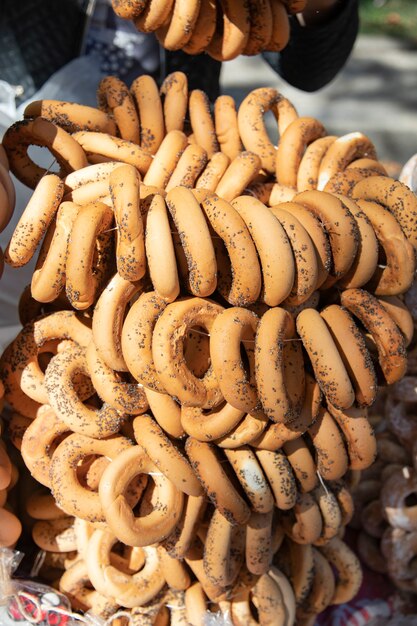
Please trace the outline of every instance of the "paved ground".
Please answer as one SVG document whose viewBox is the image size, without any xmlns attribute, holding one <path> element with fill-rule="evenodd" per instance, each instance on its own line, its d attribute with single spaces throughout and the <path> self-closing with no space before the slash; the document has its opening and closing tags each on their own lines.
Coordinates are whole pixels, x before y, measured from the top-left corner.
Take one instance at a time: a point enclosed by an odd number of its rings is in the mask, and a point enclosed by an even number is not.
<svg viewBox="0 0 417 626">
<path fill-rule="evenodd" d="M 222 71 L 222 89 L 240 101 L 250 89 L 262 86 L 274 86 L 293 102 L 300 114 L 316 117 L 325 125 L 329 133 L 341 134 L 358 130 L 368 135 L 375 144 L 380 159 L 394 161 L 403 164 L 417 151 L 417 49 L 411 49 L 402 42 L 384 37 L 360 36 L 357 41 L 353 53 L 345 67 L 331 84 L 317 92 L 310 94 L 291 87 L 275 74 L 261 57 L 242 57 L 225 64 Z"/>
</svg>

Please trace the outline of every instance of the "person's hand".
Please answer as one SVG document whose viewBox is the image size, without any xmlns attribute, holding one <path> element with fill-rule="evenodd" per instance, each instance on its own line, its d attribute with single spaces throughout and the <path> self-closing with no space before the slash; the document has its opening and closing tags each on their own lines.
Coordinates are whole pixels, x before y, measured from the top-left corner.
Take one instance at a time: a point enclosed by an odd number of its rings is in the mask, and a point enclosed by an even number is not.
<svg viewBox="0 0 417 626">
<path fill-rule="evenodd" d="M 306 26 L 310 26 L 318 25 L 328 20 L 338 8 L 342 6 L 346 0 L 308 0 L 307 4 L 302 13 L 302 16 Z"/>
</svg>

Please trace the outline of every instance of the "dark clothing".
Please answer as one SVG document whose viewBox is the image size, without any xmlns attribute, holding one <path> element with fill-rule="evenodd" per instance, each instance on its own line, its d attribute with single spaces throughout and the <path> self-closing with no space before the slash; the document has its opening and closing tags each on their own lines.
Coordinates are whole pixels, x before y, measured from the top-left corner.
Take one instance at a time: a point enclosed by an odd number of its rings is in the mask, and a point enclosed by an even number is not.
<svg viewBox="0 0 417 626">
<path fill-rule="evenodd" d="M 274 70 L 287 82 L 291 85 L 307 92 L 313 92 L 325 86 L 335 77 L 346 62 L 351 52 L 357 36 L 359 27 L 358 6 L 358 0 L 349 0 L 341 5 L 339 10 L 336 4 L 335 12 L 327 22 L 318 26 L 302 27 L 295 16 L 291 18 L 291 35 L 287 47 L 280 53 L 264 53 L 264 57 Z"/>
<path fill-rule="evenodd" d="M 0 79 L 23 88 L 19 101 L 28 99 L 55 71 L 80 54 L 88 21 L 87 14 L 88 0 L 4 0 L 0 0 Z M 291 33 L 289 44 L 281 53 L 264 53 L 264 58 L 277 73 L 291 85 L 305 91 L 314 91 L 324 86 L 334 78 L 346 61 L 353 47 L 358 31 L 358 0 L 340 0 L 340 9 L 337 4 L 334 13 L 326 23 L 319 26 L 302 27 L 295 16 L 290 17 Z M 181 51 L 175 52 L 165 51 L 161 56 L 160 80 L 169 73 L 176 70 L 182 70 L 188 75 L 190 89 L 199 88 L 204 90 L 213 102 L 219 94 L 219 81 L 221 64 L 205 54 L 192 57 Z M 103 66 L 104 73 L 114 73 L 128 82 L 131 77 L 140 74 L 144 71 L 138 59 L 135 67 L 128 58 L 129 74 L 117 70 L 109 71 Z M 112 55 L 124 55 L 123 49 L 117 50 L 114 45 L 110 51 Z"/>
</svg>

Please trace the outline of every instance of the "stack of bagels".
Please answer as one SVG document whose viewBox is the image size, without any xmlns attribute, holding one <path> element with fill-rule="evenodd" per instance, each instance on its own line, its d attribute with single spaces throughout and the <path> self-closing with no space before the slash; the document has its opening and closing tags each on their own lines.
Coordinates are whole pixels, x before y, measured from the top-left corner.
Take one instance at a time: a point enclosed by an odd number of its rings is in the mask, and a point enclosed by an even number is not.
<svg viewBox="0 0 417 626">
<path fill-rule="evenodd" d="M 407 370 L 407 350 L 414 328 L 405 296 L 413 283 L 417 240 L 417 199 L 405 185 L 388 177 L 369 139 L 360 133 L 334 137 L 314 118 L 299 117 L 292 104 L 274 89 L 256 89 L 237 108 L 232 98 L 221 96 L 212 109 L 203 91 L 188 92 L 186 76 L 176 73 L 166 78 L 160 90 L 148 75 L 136 79 L 130 89 L 116 77 L 105 77 L 98 88 L 98 108 L 51 100 L 32 102 L 21 120 L 8 129 L 2 141 L 14 175 L 34 190 L 5 251 L 5 261 L 18 269 L 40 251 L 31 284 L 23 291 L 19 309 L 23 329 L 0 357 L 0 375 L 11 410 L 8 434 L 40 488 L 27 504 L 35 542 L 46 554 L 44 573 L 69 596 L 75 608 L 108 617 L 123 607 L 138 624 L 202 624 L 207 610 L 227 614 L 234 625 L 310 625 L 327 606 L 350 601 L 361 585 L 360 562 L 342 537 L 353 514 L 352 484 L 374 461 L 378 444 L 367 416 L 381 386 L 398 385 Z M 32 160 L 27 149 L 32 144 L 48 147 L 60 167 L 58 173 L 47 172 Z M 268 109 L 276 116 L 280 138 L 278 148 L 270 140 L 262 117 Z"/>
<path fill-rule="evenodd" d="M 248 3 L 236 0 L 154 0 L 112 0 L 112 6 L 117 15 L 124 19 L 132 20 L 138 30 L 147 33 L 154 33 L 162 46 L 169 50 L 183 50 L 187 53 L 193 55 L 205 52 L 218 61 L 225 61 L 233 59 L 240 55 L 255 55 L 265 51 L 279 52 L 287 45 L 290 32 L 289 15 L 300 12 L 305 8 L 306 0 L 252 0 Z"/>
</svg>

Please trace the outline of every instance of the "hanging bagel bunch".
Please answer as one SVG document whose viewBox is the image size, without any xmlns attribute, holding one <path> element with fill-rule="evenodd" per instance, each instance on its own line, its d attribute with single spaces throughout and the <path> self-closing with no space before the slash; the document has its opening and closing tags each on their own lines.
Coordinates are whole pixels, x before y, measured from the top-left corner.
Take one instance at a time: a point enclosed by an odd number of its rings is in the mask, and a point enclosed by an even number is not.
<svg viewBox="0 0 417 626">
<path fill-rule="evenodd" d="M 21 524 L 19 520 L 13 512 L 13 504 L 10 500 L 9 493 L 16 485 L 18 478 L 18 471 L 15 465 L 11 460 L 8 453 L 7 448 L 8 443 L 2 437 L 4 433 L 5 425 L 0 417 L 0 547 L 11 547 L 15 545 L 21 533 Z M 4 230 L 11 219 L 15 206 L 15 188 L 9 172 L 9 164 L 6 152 L 2 146 L 0 146 L 0 233 Z M 0 383 L 0 414 L 4 404 L 4 386 Z M 0 278 L 3 272 L 4 265 L 3 252 L 0 247 Z"/>
<path fill-rule="evenodd" d="M 40 488 L 27 503 L 35 543 L 47 554 L 43 571 L 70 597 L 74 607 L 107 616 L 122 606 L 147 624 L 200 624 L 207 610 L 230 614 L 233 624 L 309 625 L 329 605 L 350 601 L 361 585 L 360 562 L 342 538 L 353 511 L 351 484 L 374 460 L 378 444 L 367 416 L 380 386 L 401 384 L 414 325 L 405 299 L 414 279 L 417 199 L 407 187 L 387 176 L 369 139 L 360 133 L 331 137 L 316 119 L 299 117 L 292 104 L 273 89 L 256 89 L 237 108 L 230 97 L 220 96 L 212 113 L 205 93 L 188 90 L 186 77 L 178 72 L 167 77 L 160 90 L 148 75 L 136 79 L 130 89 L 116 77 L 106 77 L 99 85 L 97 108 L 46 99 L 29 104 L 23 117 L 7 131 L 2 142 L 14 175 L 34 190 L 6 249 L 5 261 L 16 268 L 26 264 L 41 248 L 31 283 L 23 292 L 19 308 L 23 328 L 1 356 L 0 373 L 12 412 L 8 434 Z M 31 144 L 47 147 L 59 164 L 59 173 L 48 173 L 33 161 L 27 151 Z M 262 115 L 269 109 L 276 116 L 280 138 L 277 149 L 269 138 Z"/>
<path fill-rule="evenodd" d="M 355 514 L 350 524 L 359 531 L 357 547 L 361 559 L 371 570 L 388 576 L 400 592 L 406 595 L 417 593 L 413 560 L 416 554 L 417 514 L 416 499 L 417 485 L 415 436 L 417 432 L 416 410 L 417 402 L 417 364 L 415 360 L 415 344 L 409 353 L 407 372 L 404 378 L 385 390 L 382 406 L 371 408 L 371 416 L 375 424 L 377 443 L 377 458 L 375 463 L 363 472 L 362 479 L 353 492 L 355 504 Z M 415 282 L 405 296 L 404 301 L 413 319 L 409 320 L 409 333 L 411 337 L 417 321 L 416 288 Z"/>
<path fill-rule="evenodd" d="M 112 0 L 112 5 L 116 14 L 123 19 L 132 20 L 139 32 L 154 33 L 162 47 L 169 50 L 182 50 L 188 54 L 195 55 L 205 52 L 217 61 L 228 61 L 240 55 L 256 55 L 266 50 L 277 52 L 283 49 L 288 43 L 290 32 L 289 16 L 301 12 L 305 8 L 306 0 L 255 0 L 251 2 L 239 2 L 239 0 L 167 0 Z"/>
</svg>

